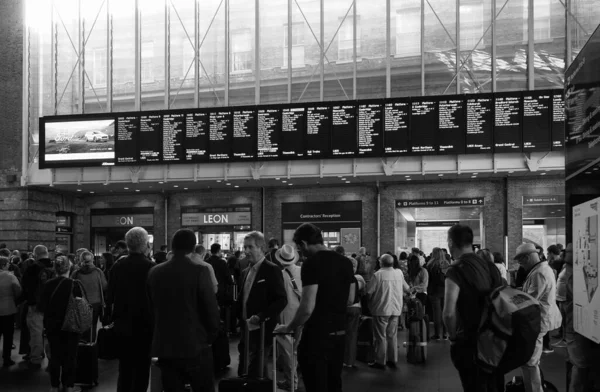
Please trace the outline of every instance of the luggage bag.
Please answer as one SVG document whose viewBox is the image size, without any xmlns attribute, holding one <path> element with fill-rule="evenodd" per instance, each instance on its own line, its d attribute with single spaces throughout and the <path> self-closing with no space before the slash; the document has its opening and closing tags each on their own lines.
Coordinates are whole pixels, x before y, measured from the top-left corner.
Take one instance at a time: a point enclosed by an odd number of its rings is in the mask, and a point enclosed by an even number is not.
<svg viewBox="0 0 600 392">
<path fill-rule="evenodd" d="M 272 381 L 264 377 L 264 359 L 265 329 L 265 325 L 263 321 L 260 330 L 260 339 L 259 378 L 248 377 L 249 367 L 249 346 L 250 334 L 247 325 L 244 329 L 245 338 L 244 351 L 243 355 L 245 360 L 244 364 L 243 375 L 233 378 L 224 379 L 219 382 L 218 389 L 219 392 L 263 392 L 272 391 Z"/>
<path fill-rule="evenodd" d="M 295 392 L 298 388 L 298 385 L 295 385 L 297 369 L 296 358 L 294 354 L 294 348 L 295 344 L 294 333 L 287 334 L 276 334 L 273 339 L 273 364 L 274 362 L 273 371 L 273 391 L 276 392 L 278 391 L 277 380 L 277 366 L 275 366 L 277 359 L 277 335 L 284 336 L 290 335 L 291 337 L 292 354 L 291 363 L 291 368 L 292 368 L 290 377 L 291 383 L 291 392 Z"/>
<path fill-rule="evenodd" d="M 361 362 L 365 363 L 369 363 L 373 362 L 375 357 L 374 353 L 373 338 L 373 326 L 372 317 L 366 317 L 364 316 L 360 319 L 357 337 L 357 346 L 356 359 Z"/>
<path fill-rule="evenodd" d="M 98 347 L 96 342 L 92 342 L 92 329 L 90 329 L 90 342 L 78 342 L 75 380 L 75 384 L 87 386 L 98 386 Z"/>
<path fill-rule="evenodd" d="M 407 362 L 409 363 L 416 364 L 425 363 L 427 359 L 428 331 L 426 318 L 418 319 L 407 317 L 408 333 L 408 342 L 404 342 L 404 345 L 407 349 Z"/>
<path fill-rule="evenodd" d="M 230 365 L 231 361 L 230 355 L 229 340 L 228 335 L 223 324 L 223 326 L 219 331 L 217 337 L 212 345 L 213 361 L 214 369 L 216 373 L 226 368 Z"/>
</svg>

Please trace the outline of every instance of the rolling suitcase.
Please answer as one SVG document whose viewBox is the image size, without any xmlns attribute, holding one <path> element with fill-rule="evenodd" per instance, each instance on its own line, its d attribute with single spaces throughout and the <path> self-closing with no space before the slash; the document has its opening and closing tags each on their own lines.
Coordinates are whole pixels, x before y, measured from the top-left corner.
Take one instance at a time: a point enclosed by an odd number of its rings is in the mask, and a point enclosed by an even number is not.
<svg viewBox="0 0 600 392">
<path fill-rule="evenodd" d="M 357 341 L 357 348 L 356 359 L 361 362 L 365 363 L 369 363 L 373 362 L 375 357 L 374 353 L 373 338 L 373 330 L 372 317 L 361 317 L 358 330 Z"/>
<path fill-rule="evenodd" d="M 216 373 L 226 368 L 230 365 L 231 361 L 229 350 L 229 340 L 228 335 L 224 328 L 221 328 L 215 340 L 212 345 L 214 369 Z"/>
<path fill-rule="evenodd" d="M 98 347 L 96 342 L 92 342 L 92 331 L 90 328 L 90 342 L 79 342 L 77 351 L 77 355 L 75 379 L 75 384 L 90 386 L 98 386 Z"/>
<path fill-rule="evenodd" d="M 275 365 L 277 358 L 277 335 L 285 336 L 287 335 L 291 336 L 292 353 L 291 366 L 291 372 L 290 379 L 291 383 L 290 390 L 291 392 L 295 392 L 298 388 L 296 384 L 296 376 L 297 368 L 296 359 L 296 355 L 294 355 L 294 348 L 295 344 L 294 333 L 288 334 L 276 334 L 273 339 L 273 361 Z M 273 391 L 276 392 L 278 391 L 277 380 L 277 366 L 273 366 Z"/>
<path fill-rule="evenodd" d="M 249 367 L 249 335 L 248 327 L 244 328 L 245 340 L 246 344 L 244 346 L 244 356 L 245 360 L 244 365 L 244 375 L 234 378 L 230 378 L 221 380 L 218 386 L 218 392 L 261 392 L 272 391 L 272 381 L 264 377 L 264 363 L 265 325 L 263 321 L 260 330 L 260 356 L 259 360 L 260 374 L 259 378 L 248 377 Z"/>
<path fill-rule="evenodd" d="M 427 359 L 427 351 L 428 339 L 427 332 L 428 334 L 427 321 L 424 317 L 420 319 L 416 318 L 407 317 L 408 333 L 408 342 L 405 342 L 403 346 L 407 348 L 407 362 L 414 364 L 425 363 Z"/>
</svg>

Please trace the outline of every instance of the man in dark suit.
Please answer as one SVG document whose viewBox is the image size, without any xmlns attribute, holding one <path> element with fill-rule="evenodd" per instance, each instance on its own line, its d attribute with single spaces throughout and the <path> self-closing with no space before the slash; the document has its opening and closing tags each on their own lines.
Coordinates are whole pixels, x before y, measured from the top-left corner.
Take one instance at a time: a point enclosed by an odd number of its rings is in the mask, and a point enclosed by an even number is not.
<svg viewBox="0 0 600 392">
<path fill-rule="evenodd" d="M 171 260 L 156 267 L 148 274 L 148 296 L 154 320 L 154 331 L 152 343 L 152 356 L 159 358 L 163 386 L 166 391 L 182 390 L 186 381 L 190 382 L 193 391 L 214 391 L 213 359 L 211 345 L 217 335 L 219 328 L 219 312 L 208 267 L 194 262 L 190 258 L 196 244 L 196 238 L 192 230 L 182 229 L 175 233 L 172 240 L 172 248 L 174 255 Z"/>
<path fill-rule="evenodd" d="M 155 254 L 154 257 L 154 261 L 158 264 L 160 264 L 166 261 L 167 257 L 167 245 L 163 245 L 160 247 L 160 251 Z"/>
<path fill-rule="evenodd" d="M 221 257 L 221 245 L 217 243 L 211 244 L 211 255 L 207 262 L 213 267 L 214 273 L 218 281 L 217 302 L 221 310 L 221 319 L 225 321 L 225 312 L 227 312 L 227 308 L 230 307 L 233 301 L 233 292 L 234 282 L 227 266 L 227 262 Z"/>
<path fill-rule="evenodd" d="M 140 227 L 135 227 L 127 232 L 125 239 L 129 254 L 121 259 L 112 267 L 106 301 L 109 306 L 113 306 L 113 314 L 114 328 L 119 340 L 119 374 L 117 388 L 117 392 L 144 392 L 148 389 L 151 358 L 150 352 L 152 336 L 152 322 L 147 298 L 146 285 L 148 273 L 155 265 L 147 256 L 149 248 L 149 239 L 147 231 Z"/>
<path fill-rule="evenodd" d="M 260 348 L 260 325 L 265 322 L 264 372 L 262 375 L 266 376 L 266 364 L 272 341 L 272 333 L 277 323 L 278 317 L 287 304 L 287 299 L 282 272 L 279 267 L 265 259 L 264 249 L 265 245 L 264 234 L 255 231 L 248 234 L 244 239 L 244 251 L 250 264 L 243 272 L 241 289 L 238 304 L 238 316 L 241 320 L 242 332 L 249 328 L 249 341 L 246 342 L 245 333 L 242 333 L 242 338 L 238 347 L 240 355 L 238 374 L 244 374 L 245 361 L 244 354 L 245 345 L 248 344 L 249 350 L 249 359 L 248 374 L 257 378 L 260 374 L 259 360 Z"/>
</svg>

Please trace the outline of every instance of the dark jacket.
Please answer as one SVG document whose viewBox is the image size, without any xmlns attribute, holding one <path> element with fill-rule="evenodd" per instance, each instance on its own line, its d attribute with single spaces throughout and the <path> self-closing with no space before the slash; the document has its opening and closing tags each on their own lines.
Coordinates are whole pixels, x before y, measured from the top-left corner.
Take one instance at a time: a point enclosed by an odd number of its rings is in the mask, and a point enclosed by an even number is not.
<svg viewBox="0 0 600 392">
<path fill-rule="evenodd" d="M 106 300 L 108 305 L 113 305 L 113 318 L 115 331 L 123 338 L 132 338 L 137 342 L 150 342 L 152 334 L 152 322 L 147 297 L 146 287 L 148 272 L 156 265 L 142 254 L 131 254 L 125 258 L 120 259 L 112 268 Z"/>
<path fill-rule="evenodd" d="M 64 320 L 69 299 L 72 289 L 75 296 L 82 296 L 80 283 L 68 278 L 60 277 L 49 280 L 43 288 L 38 310 L 44 313 L 44 327 L 49 334 L 57 333 L 61 331 Z"/>
<path fill-rule="evenodd" d="M 234 283 L 228 267 L 226 261 L 219 257 L 215 255 L 211 255 L 207 262 L 212 265 L 218 284 L 217 301 L 220 306 L 229 305 L 232 300 L 232 294 L 231 290 Z"/>
<path fill-rule="evenodd" d="M 165 262 L 167 259 L 167 253 L 163 251 L 159 251 L 154 255 L 154 259 L 157 264 L 159 264 Z"/>
<path fill-rule="evenodd" d="M 264 260 L 258 270 L 249 294 L 246 306 L 247 319 L 256 314 L 263 321 L 265 321 L 266 333 L 271 334 L 277 323 L 279 315 L 287 305 L 287 297 L 282 272 L 278 266 L 266 260 Z M 242 282 L 238 299 L 238 304 L 237 313 L 244 326 L 243 313 L 244 288 L 246 279 L 251 266 L 243 271 Z"/>
<path fill-rule="evenodd" d="M 210 276 L 208 267 L 192 262 L 187 256 L 177 255 L 168 262 L 158 265 L 149 272 L 147 285 L 148 297 L 154 322 L 152 346 L 152 356 L 162 358 L 195 358 L 216 339 L 219 328 L 219 311 Z"/>
<path fill-rule="evenodd" d="M 105 276 L 103 272 L 92 264 L 83 264 L 80 268 L 71 275 L 71 278 L 79 280 L 82 284 L 86 293 L 88 302 L 92 305 L 99 305 L 105 303 L 106 291 L 108 284 Z"/>
<path fill-rule="evenodd" d="M 25 299 L 30 306 L 36 305 L 40 293 L 42 289 L 40 279 L 40 274 L 43 269 L 48 268 L 52 268 L 52 261 L 49 259 L 39 259 L 25 270 L 22 283 Z"/>
</svg>

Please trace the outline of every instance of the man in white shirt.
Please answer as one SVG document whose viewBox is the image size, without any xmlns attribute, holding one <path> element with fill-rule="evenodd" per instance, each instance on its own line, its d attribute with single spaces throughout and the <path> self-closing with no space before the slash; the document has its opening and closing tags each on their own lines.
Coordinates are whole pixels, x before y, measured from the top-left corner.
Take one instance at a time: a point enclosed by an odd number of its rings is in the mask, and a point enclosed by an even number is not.
<svg viewBox="0 0 600 392">
<path fill-rule="evenodd" d="M 403 303 L 403 292 L 409 292 L 409 287 L 405 280 L 401 270 L 393 268 L 393 259 L 391 255 L 385 254 L 380 259 L 382 268 L 374 274 L 372 279 L 368 282 L 367 293 L 369 296 L 369 306 L 373 319 L 373 327 L 375 358 L 375 362 L 369 364 L 370 367 L 378 369 L 385 369 L 386 364 L 392 368 L 396 368 L 396 363 L 398 359 L 398 349 L 397 340 L 398 320 L 402 313 Z"/>
<path fill-rule="evenodd" d="M 206 250 L 203 245 L 198 244 L 195 248 L 194 253 L 192 253 L 191 258 L 195 263 L 202 265 L 208 268 L 210 275 L 210 279 L 214 287 L 214 292 L 217 293 L 218 289 L 218 282 L 215 275 L 214 271 L 213 266 L 204 260 L 206 254 Z"/>
</svg>

